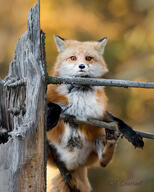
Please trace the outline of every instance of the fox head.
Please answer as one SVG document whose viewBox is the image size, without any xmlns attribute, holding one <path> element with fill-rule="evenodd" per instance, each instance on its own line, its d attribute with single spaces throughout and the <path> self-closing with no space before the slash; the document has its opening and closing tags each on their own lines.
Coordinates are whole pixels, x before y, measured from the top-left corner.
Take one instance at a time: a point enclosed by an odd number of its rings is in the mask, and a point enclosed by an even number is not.
<svg viewBox="0 0 154 192">
<path fill-rule="evenodd" d="M 74 40 L 66 40 L 57 35 L 54 35 L 54 37 L 59 54 L 57 58 L 55 69 L 55 72 L 59 75 L 57 76 L 74 77 L 100 77 L 108 71 L 107 67 L 103 59 L 102 54 L 104 53 L 104 49 L 106 45 L 107 41 L 107 37 L 102 38 L 98 41 L 88 41 L 82 42 Z"/>
</svg>

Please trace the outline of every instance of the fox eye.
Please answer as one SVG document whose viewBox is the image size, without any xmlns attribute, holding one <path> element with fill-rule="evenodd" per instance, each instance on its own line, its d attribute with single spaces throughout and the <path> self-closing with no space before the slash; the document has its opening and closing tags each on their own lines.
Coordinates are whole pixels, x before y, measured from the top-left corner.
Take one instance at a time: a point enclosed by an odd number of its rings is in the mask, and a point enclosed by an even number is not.
<svg viewBox="0 0 154 192">
<path fill-rule="evenodd" d="M 76 56 L 72 56 L 69 58 L 73 61 L 76 61 L 77 59 L 77 57 Z"/>
<path fill-rule="evenodd" d="M 85 59 L 86 61 L 90 61 L 94 58 L 90 56 L 86 56 Z"/>
</svg>

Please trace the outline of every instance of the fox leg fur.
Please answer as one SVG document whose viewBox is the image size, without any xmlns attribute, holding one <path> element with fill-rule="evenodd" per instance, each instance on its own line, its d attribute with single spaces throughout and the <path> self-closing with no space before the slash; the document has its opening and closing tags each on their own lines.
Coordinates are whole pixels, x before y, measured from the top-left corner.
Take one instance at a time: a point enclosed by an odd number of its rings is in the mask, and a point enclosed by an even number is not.
<svg viewBox="0 0 154 192">
<path fill-rule="evenodd" d="M 120 134 L 123 134 L 124 137 L 136 147 L 141 148 L 143 148 L 144 144 L 143 140 L 141 136 L 137 134 L 136 133 L 133 129 L 122 120 L 108 112 L 105 115 L 103 120 L 107 122 L 116 122 L 117 124 L 117 129 L 116 131 L 112 131 L 107 129 L 105 130 L 106 132 L 106 143 L 102 153 L 102 158 L 99 158 L 101 166 L 104 167 L 108 166 L 107 165 L 111 160 L 115 150 Z"/>
<path fill-rule="evenodd" d="M 48 140 L 47 142 L 48 151 L 48 155 L 50 158 L 50 162 L 52 158 L 52 162 L 53 160 L 52 164 L 55 164 L 59 170 L 61 175 L 62 175 L 63 179 L 62 180 L 67 183 L 68 182 L 69 182 L 71 178 L 71 173 L 70 175 L 69 169 L 68 171 L 64 163 L 64 162 L 61 161 L 59 155 L 58 153 L 57 155 L 57 152 L 53 144 L 51 144 Z"/>
<path fill-rule="evenodd" d="M 107 130 L 106 128 L 105 133 L 106 131 L 106 137 L 105 135 L 106 140 L 104 143 L 104 139 L 102 137 L 98 138 L 95 142 L 96 148 L 97 153 L 100 164 L 102 167 L 106 167 L 110 162 L 112 158 L 115 151 L 116 146 L 118 141 L 118 139 L 120 135 L 119 131 L 115 131 Z"/>
<path fill-rule="evenodd" d="M 85 167 L 79 167 L 77 170 L 71 171 L 71 174 L 72 178 L 69 183 L 69 184 L 62 181 L 62 176 L 60 174 L 56 176 L 53 180 L 53 186 L 51 191 L 54 192 L 89 192 L 91 191 L 91 187 L 88 180 L 87 172 L 87 168 Z"/>
<path fill-rule="evenodd" d="M 100 164 L 102 167 L 106 167 L 110 162 L 112 158 L 115 151 L 117 145 L 118 139 L 120 135 L 118 131 L 114 131 L 106 130 L 106 142 L 102 155 L 102 159 L 100 160 Z"/>
</svg>

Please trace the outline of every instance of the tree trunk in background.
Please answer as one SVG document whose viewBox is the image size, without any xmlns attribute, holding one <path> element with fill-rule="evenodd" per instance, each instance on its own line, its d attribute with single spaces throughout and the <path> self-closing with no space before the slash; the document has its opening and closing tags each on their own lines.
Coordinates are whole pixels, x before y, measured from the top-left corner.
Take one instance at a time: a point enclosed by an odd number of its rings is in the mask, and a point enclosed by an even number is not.
<svg viewBox="0 0 154 192">
<path fill-rule="evenodd" d="M 45 145 L 45 109 L 46 103 L 45 99 L 46 83 L 46 78 L 44 51 L 44 36 L 43 32 L 40 32 L 40 2 L 38 1 L 34 8 L 30 10 L 28 17 L 28 26 L 27 30 L 19 40 L 17 44 L 14 59 L 10 65 L 9 73 L 5 80 L 0 82 L 0 131 L 3 128 L 9 130 L 10 136 L 4 144 L 0 144 L 0 192 L 44 192 L 46 189 L 45 172 L 46 156 L 44 147 Z"/>
</svg>

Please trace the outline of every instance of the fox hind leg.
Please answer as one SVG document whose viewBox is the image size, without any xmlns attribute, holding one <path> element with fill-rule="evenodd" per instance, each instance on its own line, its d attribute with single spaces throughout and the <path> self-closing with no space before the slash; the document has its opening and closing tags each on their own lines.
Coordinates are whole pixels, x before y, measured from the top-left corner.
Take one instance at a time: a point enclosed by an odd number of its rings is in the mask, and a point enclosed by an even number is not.
<svg viewBox="0 0 154 192">
<path fill-rule="evenodd" d="M 102 161 L 101 159 L 100 163 L 102 167 L 106 167 L 108 165 L 112 158 L 116 147 L 116 143 L 115 140 L 108 140 L 105 146 L 102 156 Z"/>
<path fill-rule="evenodd" d="M 72 179 L 67 183 L 63 182 L 62 179 L 62 175 L 60 175 L 60 174 L 56 176 L 53 180 L 53 186 L 51 191 L 54 192 L 89 192 L 91 191 L 91 187 L 88 180 L 87 172 L 87 168 L 85 167 L 79 167 L 77 170 L 71 171 Z"/>
<path fill-rule="evenodd" d="M 116 146 L 118 141 L 118 139 L 120 135 L 121 134 L 117 131 L 113 131 L 109 130 L 106 129 L 106 141 L 102 154 L 102 158 L 100 159 L 100 163 L 102 167 L 106 167 L 110 162 L 112 159 L 113 155 L 115 151 Z"/>
</svg>

